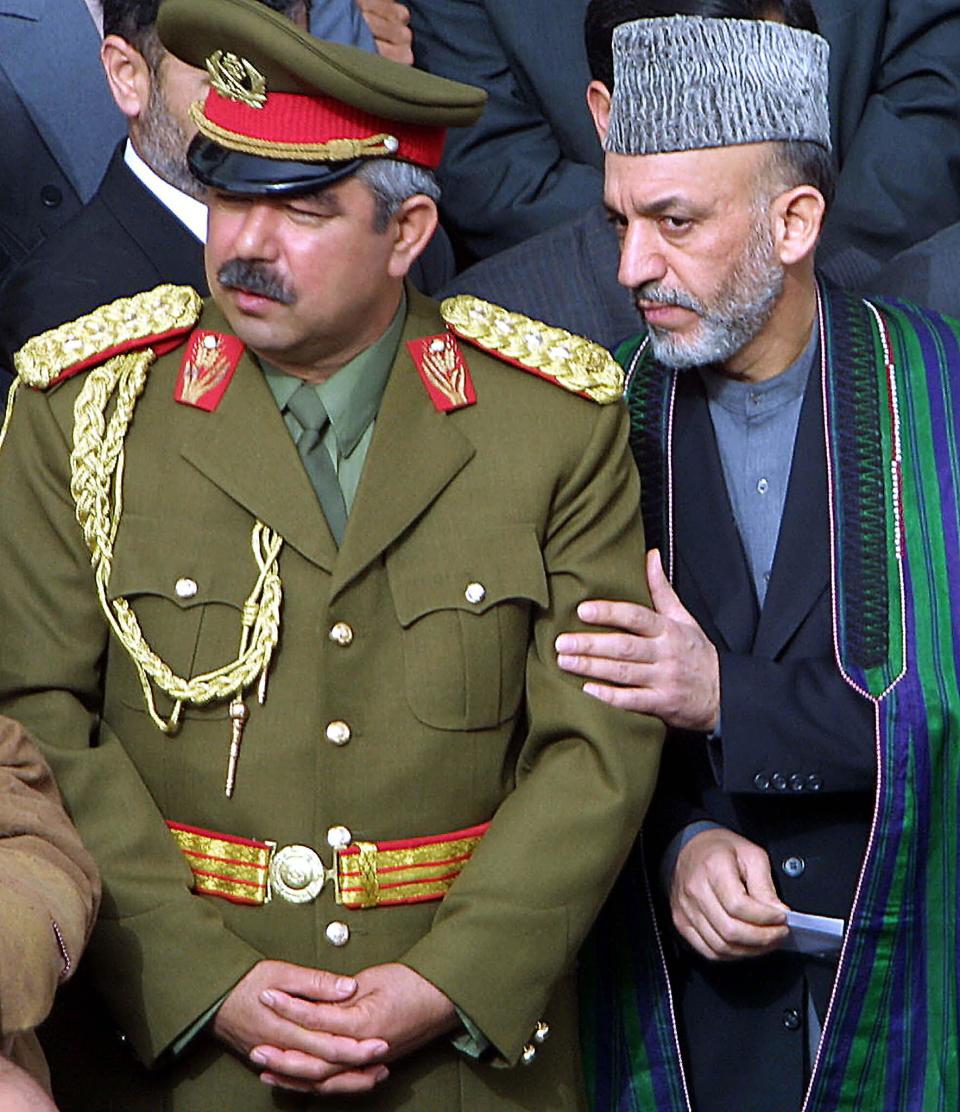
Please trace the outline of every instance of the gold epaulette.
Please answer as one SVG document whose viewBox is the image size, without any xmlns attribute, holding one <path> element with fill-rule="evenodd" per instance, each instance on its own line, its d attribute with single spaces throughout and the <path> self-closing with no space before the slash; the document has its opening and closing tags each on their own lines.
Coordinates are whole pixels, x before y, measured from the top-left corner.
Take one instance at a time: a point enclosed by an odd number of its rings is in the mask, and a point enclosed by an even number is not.
<svg viewBox="0 0 960 1112">
<path fill-rule="evenodd" d="M 440 314 L 453 332 L 475 346 L 600 404 L 617 402 L 623 395 L 624 376 L 621 367 L 607 350 L 595 342 L 469 295 L 460 295 L 443 300 Z"/>
<path fill-rule="evenodd" d="M 44 390 L 81 370 L 98 364 L 116 355 L 142 347 L 156 345 L 192 330 L 200 314 L 203 299 L 190 287 L 165 284 L 148 291 L 113 301 L 76 320 L 47 331 L 29 340 L 14 356 L 14 364 L 21 380 L 31 388 Z"/>
</svg>

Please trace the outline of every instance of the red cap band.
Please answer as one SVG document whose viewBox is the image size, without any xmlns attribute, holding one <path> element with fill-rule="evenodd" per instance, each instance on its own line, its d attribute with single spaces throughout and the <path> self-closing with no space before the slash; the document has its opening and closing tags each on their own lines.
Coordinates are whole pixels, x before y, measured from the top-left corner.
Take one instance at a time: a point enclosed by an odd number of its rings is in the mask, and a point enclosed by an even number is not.
<svg viewBox="0 0 960 1112">
<path fill-rule="evenodd" d="M 225 98 L 211 87 L 203 111 L 203 118 L 214 126 L 209 133 L 200 123 L 200 130 L 224 146 L 267 157 L 295 159 L 301 161 L 345 161 L 367 153 L 388 156 L 435 169 L 440 162 L 445 134 L 445 128 L 411 124 L 379 117 L 330 98 L 284 93 L 271 93 L 262 108 L 253 108 L 237 100 Z M 349 153 L 333 152 L 324 157 L 324 145 L 340 141 L 362 142 L 384 134 L 398 141 L 396 149 Z"/>
</svg>

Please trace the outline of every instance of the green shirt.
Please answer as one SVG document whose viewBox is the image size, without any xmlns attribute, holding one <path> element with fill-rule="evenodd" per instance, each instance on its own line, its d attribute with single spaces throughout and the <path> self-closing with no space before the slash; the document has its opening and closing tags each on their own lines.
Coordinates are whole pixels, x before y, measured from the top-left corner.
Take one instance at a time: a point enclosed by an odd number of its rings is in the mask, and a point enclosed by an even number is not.
<svg viewBox="0 0 960 1112">
<path fill-rule="evenodd" d="M 328 413 L 329 422 L 321 441 L 332 458 L 347 510 L 351 509 L 359 484 L 363 466 L 372 438 L 374 425 L 390 370 L 395 358 L 407 311 L 405 294 L 392 321 L 381 337 L 323 382 L 313 387 Z M 284 372 L 261 360 L 266 379 L 295 443 L 299 442 L 303 429 L 296 417 L 284 408 L 303 380 Z"/>
</svg>

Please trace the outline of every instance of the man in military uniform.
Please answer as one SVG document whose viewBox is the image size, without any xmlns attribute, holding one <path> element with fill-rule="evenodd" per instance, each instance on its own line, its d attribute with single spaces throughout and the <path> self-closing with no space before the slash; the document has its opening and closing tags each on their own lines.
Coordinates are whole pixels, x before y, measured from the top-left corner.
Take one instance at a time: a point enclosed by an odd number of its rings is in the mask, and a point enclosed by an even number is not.
<svg viewBox="0 0 960 1112">
<path fill-rule="evenodd" d="M 467 298 L 437 308 L 402 281 L 437 222 L 433 179 L 445 126 L 470 123 L 482 106 L 476 90 L 316 40 L 251 0 L 166 0 L 158 25 L 166 48 L 212 75 L 190 163 L 211 190 L 207 266 L 214 301 L 169 286 L 113 305 L 25 345 L 1 464 L 0 703 L 35 728 L 104 877 L 105 903 L 86 967 L 115 1024 L 151 1071 L 125 1079 L 93 1060 L 59 1097 L 63 1108 L 257 1109 L 287 1106 L 281 1088 L 328 1096 L 373 1089 L 361 1107 L 460 1110 L 581 1107 L 572 968 L 577 949 L 631 844 L 654 784 L 661 727 L 590 698 L 554 664 L 552 646 L 582 597 L 643 598 L 637 482 L 627 451 L 619 371 L 595 345 Z"/>
</svg>

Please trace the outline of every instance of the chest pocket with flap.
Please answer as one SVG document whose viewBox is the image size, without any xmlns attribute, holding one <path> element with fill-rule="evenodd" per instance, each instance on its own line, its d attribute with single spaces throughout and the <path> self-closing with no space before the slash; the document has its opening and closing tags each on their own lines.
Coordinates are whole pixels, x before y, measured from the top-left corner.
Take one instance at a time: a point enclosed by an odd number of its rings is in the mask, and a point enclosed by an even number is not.
<svg viewBox="0 0 960 1112">
<path fill-rule="evenodd" d="M 234 544 L 225 544 L 223 535 L 203 528 L 200 523 L 182 520 L 167 528 L 154 517 L 125 512 L 118 534 L 108 592 L 110 600 L 123 597 L 129 602 L 150 648 L 177 674 L 187 679 L 223 666 L 235 658 L 240 645 L 242 607 L 259 574 L 246 537 L 238 536 Z M 110 669 L 119 686 L 118 697 L 127 705 L 146 712 L 145 702 L 132 662 L 121 662 L 119 669 Z M 204 708 L 183 707 L 183 715 L 228 716 L 227 701 Z M 158 712 L 164 717 L 171 711 L 172 700 L 155 690 Z M 111 654 L 128 655 L 116 639 L 111 637 Z"/>
<path fill-rule="evenodd" d="M 390 589 L 402 630 L 405 692 L 411 710 L 421 722 L 440 729 L 461 730 L 491 728 L 515 715 L 523 689 L 533 607 L 547 607 L 548 591 L 541 551 L 533 527 L 521 525 L 475 535 L 458 535 L 435 547 L 414 538 L 398 547 L 386 560 Z"/>
</svg>

